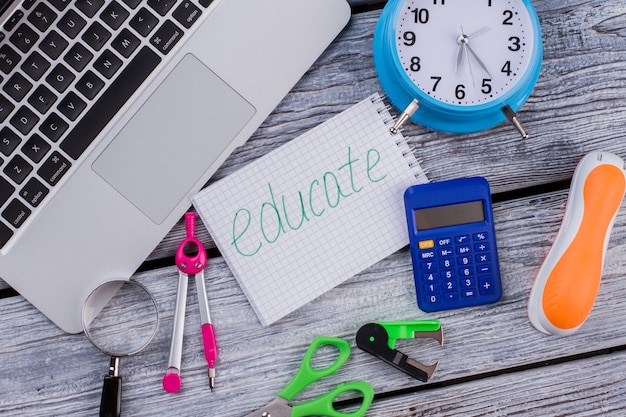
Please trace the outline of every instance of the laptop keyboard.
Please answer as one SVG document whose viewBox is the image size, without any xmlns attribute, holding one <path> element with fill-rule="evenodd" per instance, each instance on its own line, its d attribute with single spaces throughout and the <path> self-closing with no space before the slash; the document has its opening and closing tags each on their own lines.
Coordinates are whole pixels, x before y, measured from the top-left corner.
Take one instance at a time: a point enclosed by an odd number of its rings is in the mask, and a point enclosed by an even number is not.
<svg viewBox="0 0 626 417">
<path fill-rule="evenodd" d="M 197 21 L 214 0 L 50 0 L 44 1 L 26 0 L 0 30 L 0 249 L 4 246 L 41 204 L 96 138 L 101 131 Z"/>
</svg>

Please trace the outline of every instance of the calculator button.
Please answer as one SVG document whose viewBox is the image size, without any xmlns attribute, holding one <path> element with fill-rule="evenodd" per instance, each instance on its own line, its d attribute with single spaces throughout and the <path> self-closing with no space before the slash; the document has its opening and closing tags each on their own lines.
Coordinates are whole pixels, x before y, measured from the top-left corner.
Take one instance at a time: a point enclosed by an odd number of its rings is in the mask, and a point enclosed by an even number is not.
<svg viewBox="0 0 626 417">
<path fill-rule="evenodd" d="M 425 271 L 431 271 L 436 269 L 436 265 L 435 262 L 422 262 L 421 265 L 421 269 Z"/>
<path fill-rule="evenodd" d="M 420 250 L 430 249 L 434 248 L 434 240 L 430 239 L 432 240 L 423 240 L 418 242 L 418 246 Z"/>
<path fill-rule="evenodd" d="M 441 268 L 449 269 L 450 268 L 454 267 L 454 260 L 452 259 L 444 259 L 439 262 Z"/>
<path fill-rule="evenodd" d="M 470 236 L 466 234 L 465 235 L 455 236 L 455 243 L 459 244 L 463 244 L 467 243 L 470 239 Z"/>
<path fill-rule="evenodd" d="M 481 295 L 491 295 L 496 293 L 495 289 L 496 289 L 493 283 L 493 277 L 489 276 L 487 277 L 480 277 L 479 280 L 479 288 Z"/>
<path fill-rule="evenodd" d="M 444 291 L 456 291 L 458 287 L 457 282 L 456 280 L 451 280 L 449 281 L 445 281 L 442 285 Z"/>
<path fill-rule="evenodd" d="M 435 251 L 423 251 L 421 252 L 420 253 L 420 259 L 424 260 L 429 259 L 435 259 Z"/>
<path fill-rule="evenodd" d="M 486 253 L 487 254 L 480 254 L 475 257 L 477 263 L 486 263 L 491 262 L 491 259 L 490 254 Z"/>
<path fill-rule="evenodd" d="M 450 246 L 452 243 L 452 239 L 450 238 L 441 238 L 437 240 L 437 245 L 440 246 Z"/>
<path fill-rule="evenodd" d="M 440 302 L 441 300 L 441 298 L 439 294 L 430 294 L 426 296 L 425 299 L 427 303 L 436 304 Z"/>
<path fill-rule="evenodd" d="M 484 264 L 486 265 L 481 265 L 478 267 L 477 268 L 477 272 L 480 274 L 487 274 L 492 272 L 492 266 L 489 264 Z"/>
<path fill-rule="evenodd" d="M 442 279 L 452 279 L 456 277 L 456 274 L 454 270 L 449 270 L 445 271 L 441 271 L 440 275 Z"/>
<path fill-rule="evenodd" d="M 439 284 L 433 283 L 431 284 L 424 285 L 424 288 L 425 292 L 430 293 L 438 293 L 440 289 L 439 286 Z"/>
<path fill-rule="evenodd" d="M 442 257 L 448 257 L 454 255 L 454 252 L 452 248 L 444 248 L 439 250 L 439 256 Z"/>
<path fill-rule="evenodd" d="M 466 289 L 461 292 L 461 293 L 464 298 L 470 298 L 477 297 L 478 295 L 478 291 L 475 289 Z"/>
<path fill-rule="evenodd" d="M 483 241 L 487 240 L 488 234 L 485 232 L 481 232 L 473 234 L 473 239 L 476 241 Z"/>
<path fill-rule="evenodd" d="M 446 301 L 454 301 L 458 299 L 459 297 L 459 293 L 457 292 L 447 292 L 443 294 L 443 299 Z"/>
<path fill-rule="evenodd" d="M 460 284 L 461 287 L 463 288 L 476 287 L 476 282 L 477 284 L 476 278 L 472 277 L 469 277 L 461 279 Z"/>
<path fill-rule="evenodd" d="M 466 257 L 461 257 L 457 259 L 458 264 L 461 265 L 467 265 L 472 264 L 472 257 L 470 256 L 464 256 Z"/>
<path fill-rule="evenodd" d="M 474 250 L 477 252 L 483 252 L 487 250 L 488 250 L 489 246 L 483 243 L 479 243 L 474 245 Z"/>
<path fill-rule="evenodd" d="M 423 274 L 422 277 L 425 282 L 432 282 L 436 281 L 436 278 L 434 274 L 432 273 L 425 273 L 427 274 Z"/>
<path fill-rule="evenodd" d="M 471 246 L 467 245 L 463 245 L 461 246 L 457 246 L 456 250 L 458 255 L 465 255 L 470 253 L 471 251 Z"/>
<path fill-rule="evenodd" d="M 459 273 L 460 277 L 468 277 L 473 275 L 473 271 L 472 268 L 466 267 L 468 268 L 463 268 L 459 269 Z"/>
</svg>

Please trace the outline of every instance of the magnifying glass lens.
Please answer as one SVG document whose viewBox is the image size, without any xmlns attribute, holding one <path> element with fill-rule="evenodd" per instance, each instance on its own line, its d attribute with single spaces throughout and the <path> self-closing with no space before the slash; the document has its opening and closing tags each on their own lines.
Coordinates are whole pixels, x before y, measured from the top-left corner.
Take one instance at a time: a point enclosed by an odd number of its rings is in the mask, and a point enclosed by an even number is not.
<svg viewBox="0 0 626 417">
<path fill-rule="evenodd" d="M 103 284 L 94 290 L 86 301 L 83 313 L 83 324 L 86 335 L 93 344 L 103 352 L 116 357 L 127 356 L 143 349 L 151 340 L 158 326 L 158 311 L 156 302 L 152 296 L 145 287 L 134 281 L 114 281 Z"/>
</svg>

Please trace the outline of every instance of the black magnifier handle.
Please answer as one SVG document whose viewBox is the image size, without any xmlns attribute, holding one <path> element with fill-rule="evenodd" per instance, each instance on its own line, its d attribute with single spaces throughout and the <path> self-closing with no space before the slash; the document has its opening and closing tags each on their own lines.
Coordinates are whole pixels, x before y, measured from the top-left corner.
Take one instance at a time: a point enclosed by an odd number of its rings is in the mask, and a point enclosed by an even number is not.
<svg viewBox="0 0 626 417">
<path fill-rule="evenodd" d="M 112 356 L 109 371 L 109 375 L 104 376 L 103 386 L 100 409 L 100 417 L 120 417 L 121 415 L 122 378 L 118 374 L 119 358 Z"/>
</svg>

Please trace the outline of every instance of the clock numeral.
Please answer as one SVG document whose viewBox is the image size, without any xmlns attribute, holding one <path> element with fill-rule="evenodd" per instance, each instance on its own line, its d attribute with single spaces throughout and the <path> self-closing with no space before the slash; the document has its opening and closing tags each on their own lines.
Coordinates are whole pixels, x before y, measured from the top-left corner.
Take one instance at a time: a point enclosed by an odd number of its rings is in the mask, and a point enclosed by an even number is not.
<svg viewBox="0 0 626 417">
<path fill-rule="evenodd" d="M 408 32 L 404 32 L 402 36 L 404 41 L 404 45 L 409 46 L 410 46 L 414 45 L 416 41 L 416 37 L 414 32 L 410 31 L 406 31 Z"/>
<path fill-rule="evenodd" d="M 418 23 L 425 24 L 428 22 L 429 18 L 429 13 L 428 9 L 422 9 L 416 8 L 411 11 L 414 15 L 414 19 L 415 23 Z"/>
<path fill-rule="evenodd" d="M 432 91 L 435 92 L 436 90 L 438 85 L 442 78 L 441 76 L 431 76 L 430 78 L 435 81 L 434 86 L 433 84 Z"/>
<path fill-rule="evenodd" d="M 513 13 L 511 10 L 506 10 L 502 13 L 505 17 L 505 18 L 502 23 L 504 25 L 513 25 L 512 19 L 514 14 Z"/>
<path fill-rule="evenodd" d="M 513 36 L 509 38 L 509 41 L 512 42 L 512 45 L 509 45 L 508 48 L 511 51 L 519 51 L 521 48 L 520 38 L 515 36 Z"/>
<path fill-rule="evenodd" d="M 466 95 L 465 90 L 465 86 L 462 84 L 460 84 L 456 86 L 455 93 L 456 98 L 460 100 L 464 99 Z"/>
<path fill-rule="evenodd" d="M 510 61 L 506 61 L 501 70 L 501 72 L 505 73 L 508 76 L 510 76 L 512 72 L 511 67 L 511 63 Z"/>
<path fill-rule="evenodd" d="M 417 72 L 421 70 L 421 60 L 420 58 L 415 56 L 411 58 L 410 70 L 414 72 Z"/>
<path fill-rule="evenodd" d="M 491 81 L 493 80 L 489 79 L 483 79 L 482 82 L 482 87 L 481 92 L 485 94 L 490 94 L 492 90 Z"/>
<path fill-rule="evenodd" d="M 433 5 L 436 5 L 440 2 L 437 0 L 433 0 Z M 445 0 L 439 0 L 441 1 L 441 5 L 445 5 Z"/>
</svg>

